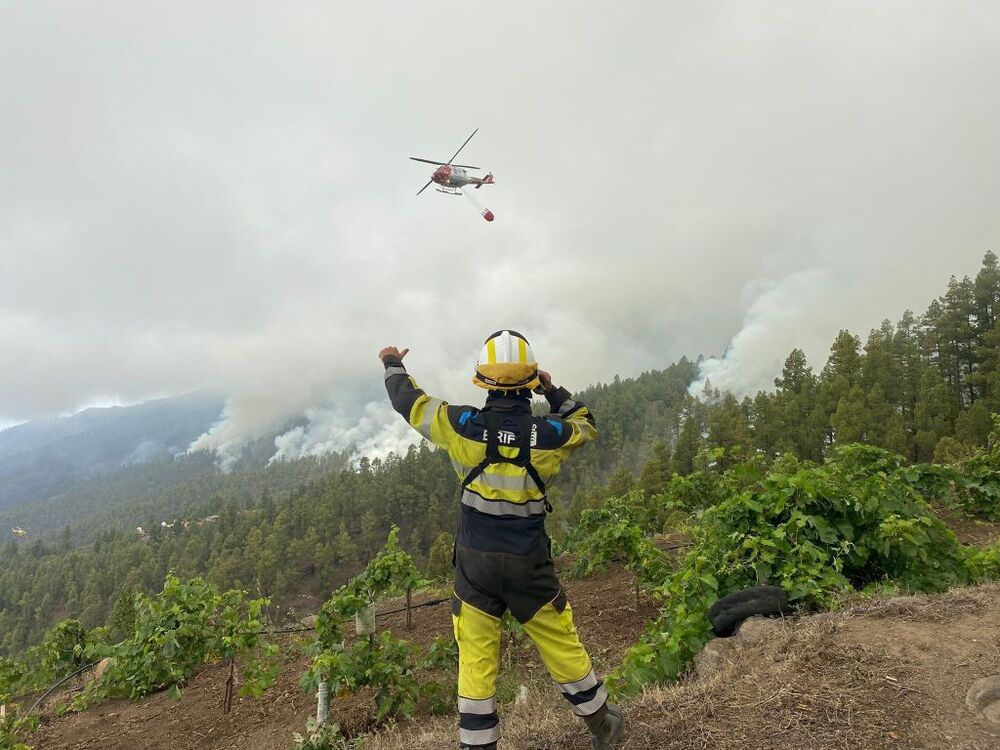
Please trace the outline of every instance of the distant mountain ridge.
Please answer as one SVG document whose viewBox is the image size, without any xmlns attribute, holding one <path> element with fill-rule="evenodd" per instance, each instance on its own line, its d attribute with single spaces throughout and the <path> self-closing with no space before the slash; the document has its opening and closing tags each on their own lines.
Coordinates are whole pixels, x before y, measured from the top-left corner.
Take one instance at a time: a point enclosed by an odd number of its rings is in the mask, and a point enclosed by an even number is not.
<svg viewBox="0 0 1000 750">
<path fill-rule="evenodd" d="M 81 480 L 119 470 L 124 467 L 172 458 L 185 450 L 190 443 L 220 419 L 225 399 L 213 394 L 197 392 L 180 396 L 157 399 L 134 405 L 87 409 L 71 416 L 35 420 L 0 431 L 0 510 L 58 494 Z"/>
</svg>

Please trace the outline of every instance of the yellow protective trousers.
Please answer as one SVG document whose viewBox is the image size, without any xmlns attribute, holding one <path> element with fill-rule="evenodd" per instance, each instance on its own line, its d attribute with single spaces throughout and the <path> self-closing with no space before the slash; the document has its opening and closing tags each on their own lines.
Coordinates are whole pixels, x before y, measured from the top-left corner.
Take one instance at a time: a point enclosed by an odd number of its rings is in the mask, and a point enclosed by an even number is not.
<svg viewBox="0 0 1000 750">
<path fill-rule="evenodd" d="M 509 609 L 533 641 L 555 685 L 581 718 L 590 717 L 603 709 L 609 697 L 602 683 L 595 675 L 589 655 L 581 643 L 573 622 L 572 610 L 561 588 L 548 555 L 532 557 L 485 552 L 458 547 L 456 551 L 455 598 L 453 602 L 453 627 L 459 650 L 458 702 L 461 748 L 492 747 L 500 737 L 496 693 L 501 637 L 501 616 Z"/>
</svg>

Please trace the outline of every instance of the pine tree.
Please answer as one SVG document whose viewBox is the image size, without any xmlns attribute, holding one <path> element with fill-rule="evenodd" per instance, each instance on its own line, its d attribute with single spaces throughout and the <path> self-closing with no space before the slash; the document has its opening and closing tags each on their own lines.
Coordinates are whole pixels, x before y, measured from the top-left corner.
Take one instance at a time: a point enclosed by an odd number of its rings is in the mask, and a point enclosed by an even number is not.
<svg viewBox="0 0 1000 750">
<path fill-rule="evenodd" d="M 849 398 L 852 389 L 860 377 L 861 368 L 860 339 L 846 330 L 841 330 L 833 343 L 828 360 L 822 371 L 817 389 L 816 421 L 821 423 L 825 432 L 823 443 L 828 445 L 833 443 L 837 430 L 833 421 L 834 416 L 844 400 Z M 853 434 L 851 428 L 845 423 L 848 434 Z"/>
<path fill-rule="evenodd" d="M 901 416 L 895 413 L 889 420 L 885 428 L 881 444 L 883 448 L 887 449 L 907 458 L 913 456 L 914 452 L 914 445 L 912 437 L 905 425 Z"/>
<path fill-rule="evenodd" d="M 59 549 L 63 552 L 66 552 L 72 549 L 72 532 L 68 524 L 63 530 L 60 539 Z"/>
<path fill-rule="evenodd" d="M 977 351 L 978 369 L 970 378 L 970 382 L 985 403 L 987 410 L 1000 413 L 1000 322 L 995 322 L 992 328 L 983 332 L 979 339 Z"/>
<path fill-rule="evenodd" d="M 365 552 L 366 559 L 372 558 L 380 546 L 381 541 L 384 535 L 381 533 L 379 520 L 374 511 L 368 510 L 363 515 L 361 519 L 361 545 Z"/>
<path fill-rule="evenodd" d="M 945 295 L 932 302 L 922 321 L 924 348 L 930 360 L 938 369 L 956 404 L 970 405 L 976 398 L 975 382 L 968 379 L 975 373 L 978 359 L 975 323 L 974 283 L 966 277 L 961 280 L 951 277 Z"/>
<path fill-rule="evenodd" d="M 933 461 L 934 451 L 940 439 L 951 432 L 951 423 L 954 401 L 948 385 L 935 368 L 929 367 L 924 371 L 915 411 L 916 443 L 917 461 Z"/>
<path fill-rule="evenodd" d="M 135 631 L 135 622 L 136 618 L 135 601 L 136 592 L 132 587 L 123 585 L 118 590 L 113 607 L 110 623 L 111 633 L 114 640 L 121 641 L 131 637 Z"/>
<path fill-rule="evenodd" d="M 754 447 L 766 455 L 773 456 L 785 450 L 784 446 L 787 435 L 778 408 L 779 394 L 771 395 L 764 392 L 759 392 L 753 401 L 751 423 L 751 431 Z"/>
<path fill-rule="evenodd" d="M 887 439 L 889 430 L 895 428 L 894 419 L 897 415 L 894 409 L 885 398 L 881 384 L 876 382 L 868 392 L 866 400 L 866 422 L 864 430 L 866 440 L 878 446 L 888 448 Z"/>
<path fill-rule="evenodd" d="M 431 546 L 428 556 L 427 574 L 431 579 L 444 580 L 450 578 L 453 570 L 452 561 L 453 557 L 454 539 L 453 535 L 442 531 L 435 539 Z"/>
<path fill-rule="evenodd" d="M 650 495 L 662 492 L 671 477 L 671 451 L 664 441 L 658 441 L 653 448 L 652 454 L 643 467 L 641 471 L 638 484 L 640 488 Z"/>
<path fill-rule="evenodd" d="M 630 471 L 624 466 L 620 466 L 610 478 L 606 490 L 607 495 L 612 496 L 623 496 L 635 487 L 635 480 Z"/>
<path fill-rule="evenodd" d="M 887 403 L 895 406 L 901 403 L 901 369 L 895 355 L 894 347 L 896 332 L 890 321 L 885 320 L 879 328 L 871 331 L 865 345 L 861 368 L 861 382 L 865 391 L 870 393 L 877 385 Z"/>
<path fill-rule="evenodd" d="M 815 378 L 809 366 L 804 352 L 800 349 L 796 348 L 789 353 L 784 362 L 781 376 L 773 380 L 777 391 L 792 393 L 800 393 L 807 392 L 815 387 Z"/>
<path fill-rule="evenodd" d="M 968 409 L 959 414 L 955 421 L 955 438 L 962 443 L 973 448 L 978 447 L 985 448 L 990 434 L 993 428 L 991 414 L 982 401 L 978 401 Z"/>
<path fill-rule="evenodd" d="M 854 385 L 846 396 L 841 398 L 834 414 L 831 418 L 835 442 L 840 443 L 860 442 L 866 440 L 866 426 L 870 421 L 866 408 L 864 394 L 860 385 Z"/>
<path fill-rule="evenodd" d="M 804 352 L 795 348 L 785 360 L 781 377 L 775 380 L 776 391 L 773 398 L 773 414 L 777 421 L 775 441 L 777 452 L 793 452 L 803 458 L 818 459 L 822 454 L 824 438 L 822 425 L 818 425 L 813 415 L 817 408 L 817 379 L 808 365 Z"/>
<path fill-rule="evenodd" d="M 911 311 L 906 311 L 897 325 L 892 344 L 894 370 L 899 373 L 898 396 L 890 402 L 899 407 L 904 426 L 910 434 L 915 434 L 915 411 L 921 380 L 926 364 L 921 343 L 920 324 Z"/>
<path fill-rule="evenodd" d="M 975 279 L 973 287 L 975 328 L 977 336 L 981 336 L 995 327 L 1000 317 L 1000 265 L 996 254 L 988 250 L 983 260 L 982 266 Z"/>
<path fill-rule="evenodd" d="M 708 441 L 711 446 L 724 448 L 729 453 L 735 450 L 741 450 L 745 456 L 751 446 L 749 420 L 740 404 L 733 395 L 728 393 L 709 411 L 708 420 Z M 727 455 L 720 462 L 720 468 L 727 468 L 735 459 Z"/>
<path fill-rule="evenodd" d="M 685 417 L 677 440 L 671 461 L 671 472 L 686 475 L 694 471 L 695 465 L 695 459 L 702 444 L 702 429 L 700 417 L 697 409 L 692 408 Z"/>
<path fill-rule="evenodd" d="M 830 382 L 842 377 L 848 388 L 852 387 L 860 376 L 862 360 L 860 353 L 861 342 L 859 338 L 846 330 L 841 330 L 833 343 L 828 360 L 822 374 L 824 380 Z"/>
</svg>

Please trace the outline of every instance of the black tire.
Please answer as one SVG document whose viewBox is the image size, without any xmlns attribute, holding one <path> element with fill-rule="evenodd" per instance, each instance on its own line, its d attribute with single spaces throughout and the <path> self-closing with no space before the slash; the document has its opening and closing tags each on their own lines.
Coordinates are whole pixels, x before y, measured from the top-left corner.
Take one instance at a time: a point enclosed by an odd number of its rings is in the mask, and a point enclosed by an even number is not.
<svg viewBox="0 0 1000 750">
<path fill-rule="evenodd" d="M 731 637 L 743 621 L 752 616 L 777 616 L 787 614 L 791 612 L 786 592 L 778 586 L 757 586 L 728 594 L 715 602 L 710 609 L 708 615 L 714 634 L 719 637 Z"/>
</svg>

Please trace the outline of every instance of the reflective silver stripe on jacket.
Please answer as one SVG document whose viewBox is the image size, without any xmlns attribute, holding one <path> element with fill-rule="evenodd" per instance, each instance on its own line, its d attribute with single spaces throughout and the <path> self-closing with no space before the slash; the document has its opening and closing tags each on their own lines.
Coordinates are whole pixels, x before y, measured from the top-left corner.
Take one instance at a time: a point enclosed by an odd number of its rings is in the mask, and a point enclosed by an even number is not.
<svg viewBox="0 0 1000 750">
<path fill-rule="evenodd" d="M 496 713 L 497 707 L 497 701 L 495 696 L 490 698 L 477 700 L 458 696 L 458 709 L 460 713 L 480 715 L 487 715 Z"/>
<path fill-rule="evenodd" d="M 598 685 L 598 679 L 592 669 L 586 676 L 581 679 L 574 682 L 566 683 L 556 683 L 557 688 L 563 693 L 567 695 L 573 695 L 593 689 Z"/>
<path fill-rule="evenodd" d="M 536 515 L 545 515 L 545 500 L 530 501 L 521 503 L 502 500 L 494 500 L 486 499 L 468 490 L 464 490 L 461 500 L 463 504 L 483 513 L 500 516 L 509 516 L 528 517 Z"/>
<path fill-rule="evenodd" d="M 431 440 L 431 428 L 437 412 L 443 401 L 440 399 L 429 397 L 425 406 L 420 423 L 416 427 L 417 431 L 426 439 Z"/>
<path fill-rule="evenodd" d="M 501 490 L 540 490 L 526 471 L 522 476 L 491 473 L 487 467 L 475 478 L 474 483 L 481 483 L 492 489 Z M 456 472 L 464 479 L 475 467 L 467 466 L 463 463 L 452 458 L 452 465 Z"/>
<path fill-rule="evenodd" d="M 461 727 L 459 731 L 460 737 L 460 742 L 465 745 L 476 746 L 487 745 L 496 742 L 500 739 L 500 728 L 499 723 L 495 727 L 481 730 L 468 730 Z"/>
<path fill-rule="evenodd" d="M 394 365 L 389 367 L 385 369 L 385 380 L 392 376 L 400 374 L 406 375 L 408 374 L 405 368 L 401 366 Z"/>
<path fill-rule="evenodd" d="M 603 705 L 608 701 L 608 695 L 606 689 L 603 685 L 598 688 L 594 698 L 586 703 L 573 706 L 574 713 L 579 716 L 589 716 L 600 710 Z"/>
<path fill-rule="evenodd" d="M 578 406 L 577 402 L 571 398 L 567 398 L 560 406 L 557 413 L 560 417 L 564 417 Z"/>
</svg>

